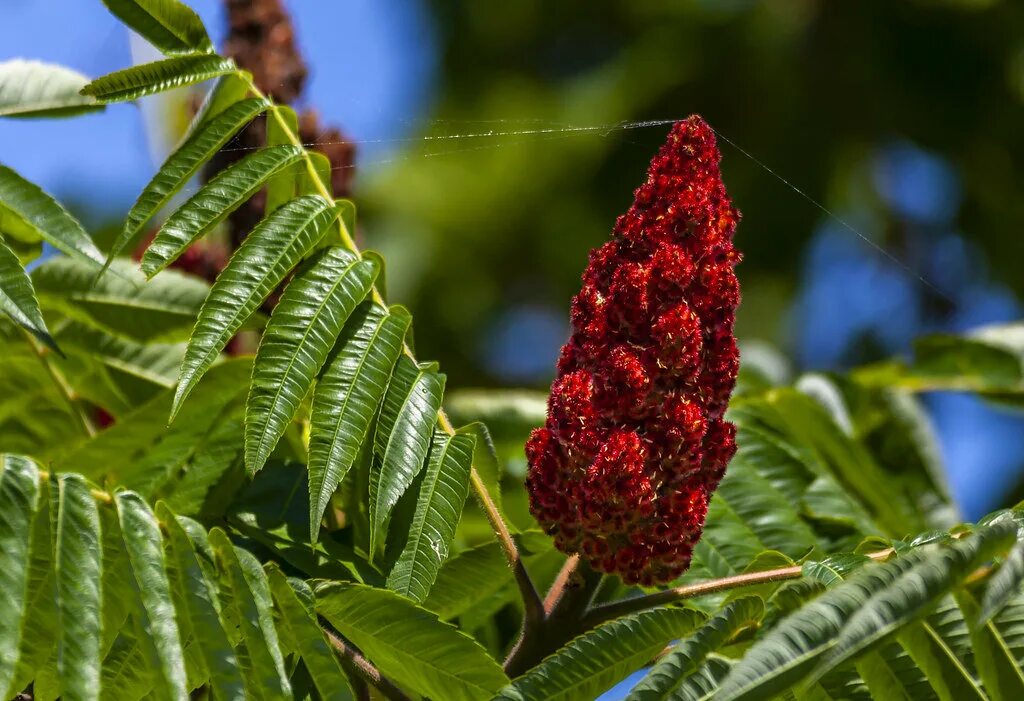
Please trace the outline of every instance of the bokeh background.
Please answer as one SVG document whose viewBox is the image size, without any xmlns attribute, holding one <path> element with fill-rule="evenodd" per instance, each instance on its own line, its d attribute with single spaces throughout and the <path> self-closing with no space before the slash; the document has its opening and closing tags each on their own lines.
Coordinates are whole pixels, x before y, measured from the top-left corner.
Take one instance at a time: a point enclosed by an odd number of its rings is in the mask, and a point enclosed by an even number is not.
<svg viewBox="0 0 1024 701">
<path fill-rule="evenodd" d="M 731 143 L 722 143 L 726 184 L 745 216 L 736 239 L 746 258 L 739 271 L 745 297 L 737 326 L 745 347 L 773 347 L 786 358 L 787 372 L 840 369 L 907 352 L 914 336 L 1020 318 L 1024 283 L 1024 3 L 1007 0 L 687 0 L 460 2 L 452 0 L 290 0 L 299 46 L 312 71 L 303 102 L 357 144 L 355 188 L 362 243 L 386 254 L 389 297 L 415 311 L 418 355 L 440 360 L 452 386 L 546 387 L 567 328 L 567 310 L 589 250 L 604 240 L 668 128 L 634 124 L 701 113 Z M 97 232 L 116 226 L 184 125 L 187 100 L 150 100 L 70 121 L 0 122 L 0 159 L 58 196 Z M 1024 497 L 1024 420 L 964 396 L 927 396 L 956 496 L 968 519 Z M 0 59 L 21 56 L 61 63 L 93 76 L 154 57 L 150 49 L 119 26 L 98 0 L 3 0 Z M 216 40 L 226 33 L 220 0 L 194 0 Z"/>
</svg>

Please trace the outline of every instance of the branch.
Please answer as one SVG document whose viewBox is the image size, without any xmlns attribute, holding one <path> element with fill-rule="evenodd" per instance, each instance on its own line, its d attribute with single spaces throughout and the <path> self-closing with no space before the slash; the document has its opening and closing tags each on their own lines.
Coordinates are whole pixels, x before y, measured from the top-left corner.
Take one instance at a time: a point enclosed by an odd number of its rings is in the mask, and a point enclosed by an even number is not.
<svg viewBox="0 0 1024 701">
<path fill-rule="evenodd" d="M 732 589 L 773 582 L 798 579 L 804 575 L 800 565 L 783 568 L 743 574 L 669 589 L 650 594 L 593 607 L 580 621 L 580 632 L 588 630 L 623 615 L 685 600 Z M 875 561 L 884 561 L 894 554 L 892 548 L 866 555 Z"/>
<path fill-rule="evenodd" d="M 543 607 L 535 587 L 526 570 L 516 546 L 496 504 L 487 490 L 474 465 L 470 472 L 471 483 L 478 498 L 512 569 L 523 600 L 527 621 L 531 624 L 543 617 Z M 323 182 L 307 150 L 298 135 L 294 132 L 273 103 L 269 111 L 292 145 L 302 149 L 306 169 L 319 194 L 330 203 L 334 203 L 335 199 L 328 184 Z M 342 244 L 356 255 L 361 255 L 358 246 L 343 220 L 340 216 L 337 220 L 339 237 Z M 248 75 L 241 71 L 236 74 L 258 98 L 268 99 Z M 455 435 L 455 429 L 445 411 L 441 408 L 438 413 L 439 426 L 450 435 Z M 386 306 L 384 299 L 375 284 L 370 291 L 374 303 Z M 403 353 L 414 362 L 415 357 L 410 347 L 403 343 Z"/>
<path fill-rule="evenodd" d="M 376 667 L 352 646 L 331 630 L 328 626 L 320 624 L 331 644 L 342 658 L 349 663 L 359 676 L 375 687 L 387 698 L 396 701 L 412 701 L 409 697 L 391 681 L 382 675 Z"/>
<path fill-rule="evenodd" d="M 547 654 L 565 644 L 577 634 L 577 628 L 595 595 L 603 576 L 577 555 L 568 558 L 545 599 L 543 618 L 530 626 L 525 619 L 521 635 L 505 660 L 504 669 L 510 677 L 518 676 L 541 661 Z"/>
</svg>

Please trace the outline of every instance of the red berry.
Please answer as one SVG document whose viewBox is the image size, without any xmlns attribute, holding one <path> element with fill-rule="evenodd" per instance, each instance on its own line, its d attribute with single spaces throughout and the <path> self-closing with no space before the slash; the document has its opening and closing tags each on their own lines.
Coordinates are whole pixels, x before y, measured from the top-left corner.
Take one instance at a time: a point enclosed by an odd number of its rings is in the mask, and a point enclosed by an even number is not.
<svg viewBox="0 0 1024 701">
<path fill-rule="evenodd" d="M 649 585 L 670 581 L 685 572 L 703 528 L 708 502 L 735 451 L 735 427 L 722 419 L 738 370 L 738 353 L 732 329 L 740 296 L 734 268 L 741 258 L 731 242 L 740 215 L 729 202 L 719 170 L 720 157 L 711 128 L 697 115 L 674 124 L 667 141 L 655 157 L 629 211 L 617 219 L 612 240 L 591 252 L 582 287 L 572 304 L 572 336 L 562 351 L 549 402 L 546 426 L 533 432 L 526 449 L 529 466 L 527 481 L 532 513 L 565 553 L 579 552 L 598 570 L 619 575 L 627 583 Z"/>
</svg>

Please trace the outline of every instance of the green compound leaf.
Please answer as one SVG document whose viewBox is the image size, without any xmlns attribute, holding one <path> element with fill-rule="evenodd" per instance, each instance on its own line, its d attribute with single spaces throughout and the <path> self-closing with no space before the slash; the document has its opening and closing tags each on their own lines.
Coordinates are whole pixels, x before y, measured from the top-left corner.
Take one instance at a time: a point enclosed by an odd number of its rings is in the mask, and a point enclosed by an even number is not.
<svg viewBox="0 0 1024 701">
<path fill-rule="evenodd" d="M 410 533 L 406 545 L 387 579 L 388 587 L 418 602 L 422 602 L 428 595 L 442 564 L 447 558 L 468 492 L 475 441 L 474 436 L 463 434 L 452 436 L 436 431 L 431 447 L 425 475 L 420 490 Z"/>
<path fill-rule="evenodd" d="M 357 646 L 386 676 L 426 697 L 448 701 L 473 701 L 490 699 L 509 681 L 498 664 L 477 642 L 454 627 L 438 620 L 436 616 L 396 593 L 355 584 L 329 583 L 316 589 L 316 608 L 345 638 Z"/>
<path fill-rule="evenodd" d="M 299 653 L 322 699 L 329 701 L 349 701 L 354 698 L 354 694 L 333 650 L 317 620 L 313 592 L 304 581 L 287 578 L 274 563 L 266 567 L 272 593 L 285 625 L 290 629 Z"/>
<path fill-rule="evenodd" d="M 661 608 L 628 615 L 604 624 L 574 639 L 502 690 L 494 701 L 571 701 L 594 698 L 641 666 L 673 640 L 689 634 L 705 620 L 703 614 L 689 608 Z"/>
<path fill-rule="evenodd" d="M 255 152 L 220 172 L 169 217 L 148 247 L 142 259 L 142 270 L 150 278 L 172 263 L 195 241 L 221 222 L 246 201 L 275 173 L 300 159 L 302 155 L 301 149 L 290 145 L 272 147 Z"/>
<path fill-rule="evenodd" d="M 194 633 L 194 644 L 198 645 L 210 676 L 210 685 L 217 698 L 227 701 L 244 701 L 245 689 L 238 660 L 222 621 L 216 587 L 202 563 L 205 554 L 194 547 L 185 526 L 189 525 L 189 531 L 198 534 L 205 540 L 205 533 L 199 524 L 184 518 L 174 516 L 166 506 L 159 504 L 157 510 L 168 534 L 168 554 L 177 578 L 175 586 L 184 592 L 183 598 L 188 618 Z"/>
<path fill-rule="evenodd" d="M 830 647 L 847 620 L 873 596 L 891 586 L 899 577 L 921 560 L 921 553 L 912 552 L 906 556 L 884 564 L 865 567 L 845 582 L 826 592 L 783 620 L 749 649 L 724 680 L 716 693 L 715 699 L 759 699 L 781 694 L 802 680 L 813 668 Z"/>
<path fill-rule="evenodd" d="M 243 127 L 269 107 L 266 99 L 250 98 L 231 105 L 194 130 L 167 159 L 153 178 L 146 186 L 127 215 L 124 226 L 110 250 L 107 264 L 136 239 L 157 212 L 171 200 L 200 168 Z"/>
<path fill-rule="evenodd" d="M 316 543 L 321 519 L 331 496 L 355 462 L 361 447 L 368 438 L 373 420 L 384 397 L 392 371 L 401 353 L 404 336 L 411 323 L 411 315 L 399 306 L 388 312 L 373 304 L 365 303 L 350 319 L 314 390 L 309 451 L 310 537 Z"/>
<path fill-rule="evenodd" d="M 380 469 L 371 471 L 370 490 L 370 553 L 375 553 L 384 543 L 384 537 L 392 509 L 423 467 L 423 463 L 429 449 L 443 395 L 445 376 L 437 373 L 435 364 L 417 364 L 406 356 L 399 360 L 384 400 L 375 438 L 375 453 L 381 461 Z"/>
<path fill-rule="evenodd" d="M 261 222 L 245 239 L 216 280 L 200 313 L 186 351 L 171 412 L 172 421 L 185 399 L 230 339 L 283 278 L 315 244 L 337 215 L 337 210 L 319 196 L 303 196 L 285 205 Z"/>
<path fill-rule="evenodd" d="M 236 68 L 231 60 L 210 54 L 190 54 L 132 67 L 117 71 L 93 80 L 81 90 L 82 94 L 106 103 L 122 102 L 197 83 L 234 72 Z"/>
<path fill-rule="evenodd" d="M 0 551 L 3 555 L 3 565 L 0 569 L 0 600 L 3 604 L 4 615 L 0 615 L 0 693 L 9 688 L 14 677 L 24 634 L 39 635 L 37 631 L 27 630 L 25 625 L 29 617 L 28 607 L 34 592 L 29 591 L 31 568 L 31 550 L 35 517 L 40 501 L 40 476 L 35 464 L 30 460 L 21 456 L 3 455 L 0 459 L 2 470 L 0 474 Z"/>
<path fill-rule="evenodd" d="M 265 573 L 254 556 L 247 551 L 235 547 L 221 529 L 213 529 L 209 535 L 209 541 L 215 552 L 226 580 L 225 591 L 233 617 L 240 625 L 245 648 L 242 657 L 246 679 L 268 699 L 291 699 L 291 691 L 273 618 L 273 608 L 269 586 Z"/>
<path fill-rule="evenodd" d="M 982 625 L 992 620 L 995 615 L 1012 599 L 1020 594 L 1022 581 L 1024 581 L 1024 542 L 1018 542 L 1010 551 L 988 583 L 981 599 L 981 608 L 978 624 Z"/>
<path fill-rule="evenodd" d="M 1015 535 L 1015 525 L 1003 522 L 978 531 L 969 537 L 946 548 L 927 553 L 914 567 L 904 573 L 890 586 L 875 595 L 855 612 L 845 624 L 811 678 L 814 682 L 879 641 L 922 616 L 924 612 L 972 571 L 988 559 L 999 546 Z"/>
<path fill-rule="evenodd" d="M 253 474 L 262 468 L 312 385 L 349 316 L 370 292 L 378 270 L 374 263 L 362 260 L 342 248 L 332 246 L 320 254 L 289 283 L 276 307 L 262 339 L 255 359 L 246 412 L 245 460 L 248 471 Z"/>
<path fill-rule="evenodd" d="M 75 219 L 52 197 L 8 167 L 0 165 L 0 231 L 23 243 L 34 243 L 42 239 L 67 255 L 102 265 L 104 257 L 79 222 Z"/>
<path fill-rule="evenodd" d="M 184 701 L 189 697 L 186 683 L 184 653 L 175 614 L 158 522 L 148 505 L 134 492 L 121 492 L 114 497 L 124 543 L 137 589 L 147 620 L 147 631 L 151 638 L 159 664 L 157 683 L 168 697 Z"/>
<path fill-rule="evenodd" d="M 87 77 L 77 72 L 59 65 L 20 59 L 13 59 L 0 63 L 0 117 L 66 117 L 103 109 L 94 99 L 80 94 L 80 90 L 90 81 Z"/>
<path fill-rule="evenodd" d="M 112 13 L 165 54 L 176 54 L 194 52 L 212 52 L 213 47 L 205 28 L 197 14 L 185 4 L 176 0 L 102 0 Z"/>
<path fill-rule="evenodd" d="M 759 597 L 751 596 L 734 600 L 717 613 L 692 635 L 679 643 L 655 664 L 644 678 L 628 695 L 627 701 L 663 701 L 674 698 L 677 691 L 692 675 L 700 675 L 710 655 L 721 648 L 741 629 L 757 624 L 764 613 L 764 604 Z"/>
<path fill-rule="evenodd" d="M 0 239 L 0 309 L 12 320 L 53 350 L 58 350 L 56 345 L 48 330 L 37 301 L 32 281 L 23 268 L 16 254 Z"/>
<path fill-rule="evenodd" d="M 102 566 L 100 519 L 97 505 L 85 480 L 77 474 L 63 474 L 56 479 L 56 488 L 51 490 L 56 506 L 54 566 L 59 637 L 58 671 L 63 698 L 99 700 L 100 690 L 102 598 L 101 593 Z"/>
<path fill-rule="evenodd" d="M 116 259 L 109 268 L 115 273 L 96 278 L 95 265 L 59 255 L 46 260 L 32 271 L 31 277 L 39 302 L 44 310 L 53 310 L 94 329 L 140 342 L 178 342 L 186 340 L 209 290 L 209 285 L 202 279 L 174 270 L 163 271 L 148 283 L 132 261 L 125 259 Z"/>
</svg>

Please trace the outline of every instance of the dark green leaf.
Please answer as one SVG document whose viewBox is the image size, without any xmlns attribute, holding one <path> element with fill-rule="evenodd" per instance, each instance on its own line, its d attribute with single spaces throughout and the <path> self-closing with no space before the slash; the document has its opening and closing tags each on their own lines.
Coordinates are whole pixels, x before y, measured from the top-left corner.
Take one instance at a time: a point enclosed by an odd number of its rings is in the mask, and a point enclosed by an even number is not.
<svg viewBox="0 0 1024 701">
<path fill-rule="evenodd" d="M 912 568 L 904 573 L 887 588 L 878 592 L 856 611 L 844 625 L 812 677 L 816 679 L 850 659 L 918 617 L 931 605 L 988 558 L 1016 532 L 1011 524 L 1003 523 L 994 525 L 950 546 L 928 553 Z"/>
<path fill-rule="evenodd" d="M 452 436 L 436 431 L 431 447 L 425 475 L 422 482 L 411 529 L 404 549 L 388 577 L 388 587 L 418 602 L 423 601 L 428 595 L 442 564 L 447 558 L 468 492 L 475 437 L 464 434 Z"/>
<path fill-rule="evenodd" d="M 174 57 L 117 71 L 93 80 L 80 91 L 83 95 L 93 97 L 104 103 L 122 102 L 180 87 L 197 83 L 219 76 L 231 73 L 235 70 L 234 62 L 211 54 L 193 54 Z"/>
<path fill-rule="evenodd" d="M 462 614 L 490 596 L 494 595 L 512 582 L 512 575 L 505 553 L 497 542 L 492 541 L 461 552 L 444 563 L 441 567 L 434 586 L 422 605 L 426 608 L 437 613 L 441 619 L 450 619 Z"/>
<path fill-rule="evenodd" d="M 262 339 L 255 359 L 246 412 L 246 465 L 251 474 L 261 469 L 311 387 L 344 325 L 355 308 L 370 293 L 377 271 L 376 266 L 341 248 L 331 247 L 320 254 L 289 282 L 276 307 Z"/>
<path fill-rule="evenodd" d="M 142 268 L 147 277 L 152 277 L 179 257 L 191 244 L 210 230 L 246 201 L 274 174 L 302 157 L 302 150 L 291 145 L 271 147 L 254 152 L 220 172 L 169 217 L 148 247 L 142 259 Z"/>
<path fill-rule="evenodd" d="M 998 571 L 989 579 L 981 600 L 981 609 L 978 625 L 982 625 L 988 622 L 1014 597 L 1019 595 L 1021 591 L 1021 584 L 1024 579 L 1024 542 L 1018 542 L 1000 564 Z"/>
<path fill-rule="evenodd" d="M 356 460 L 361 446 L 367 441 L 374 416 L 383 399 L 393 367 L 401 354 L 404 335 L 411 322 L 411 317 L 404 309 L 396 308 L 389 313 L 368 302 L 352 315 L 314 391 L 309 449 L 310 538 L 316 542 L 320 522 L 331 496 Z"/>
<path fill-rule="evenodd" d="M 123 248 L 132 243 L 157 212 L 171 200 L 200 168 L 243 127 L 268 107 L 267 100 L 252 98 L 232 104 L 191 132 L 167 159 L 153 178 L 147 185 L 127 215 L 123 229 L 110 249 L 108 261 L 118 255 Z"/>
<path fill-rule="evenodd" d="M 313 592 L 306 583 L 300 580 L 288 580 L 276 565 L 271 564 L 267 569 L 271 589 L 285 625 L 291 629 L 299 653 L 316 686 L 321 698 L 327 701 L 349 701 L 354 697 L 350 685 L 316 617 Z"/>
<path fill-rule="evenodd" d="M 751 647 L 723 681 L 715 696 L 716 701 L 738 699 L 754 699 L 769 698 L 785 691 L 805 677 L 834 640 L 849 618 L 876 593 L 888 587 L 922 558 L 919 554 L 912 554 L 881 565 L 865 567 L 847 581 L 822 595 L 783 620 Z"/>
<path fill-rule="evenodd" d="M 760 597 L 743 597 L 730 603 L 690 636 L 679 643 L 667 654 L 660 658 L 644 678 L 628 695 L 627 701 L 658 701 L 678 697 L 674 692 L 693 675 L 699 675 L 710 654 L 720 649 L 743 628 L 757 625 L 764 613 L 764 605 Z"/>
<path fill-rule="evenodd" d="M 332 583 L 319 587 L 316 592 L 316 609 L 348 640 L 354 644 L 389 678 L 427 697 L 449 701 L 472 701 L 492 698 L 508 680 L 497 663 L 472 639 L 396 593 L 360 585 Z"/>
<path fill-rule="evenodd" d="M 323 234 L 324 229 L 335 219 L 337 212 L 327 201 L 315 196 L 305 196 L 292 201 L 261 222 L 245 239 L 216 280 L 200 313 L 185 355 L 171 412 L 172 421 L 184 400 L 230 339 L 274 288 Z"/>
<path fill-rule="evenodd" d="M 661 608 L 628 615 L 604 624 L 574 639 L 522 676 L 518 677 L 495 697 L 495 701 L 568 701 L 594 698 L 646 663 L 668 643 L 689 634 L 704 622 L 704 616 L 691 608 Z"/>
<path fill-rule="evenodd" d="M 375 451 L 381 461 L 381 469 L 371 472 L 370 497 L 371 553 L 375 553 L 383 543 L 390 512 L 420 471 L 429 448 L 441 403 L 446 376 L 437 373 L 434 365 L 416 363 L 404 356 L 399 360 L 384 400 L 375 438 Z"/>
<path fill-rule="evenodd" d="M 176 0 L 102 0 L 109 10 L 126 24 L 159 49 L 166 54 L 188 53 L 194 51 L 210 52 L 214 49 L 199 16 L 185 4 Z"/>
</svg>

